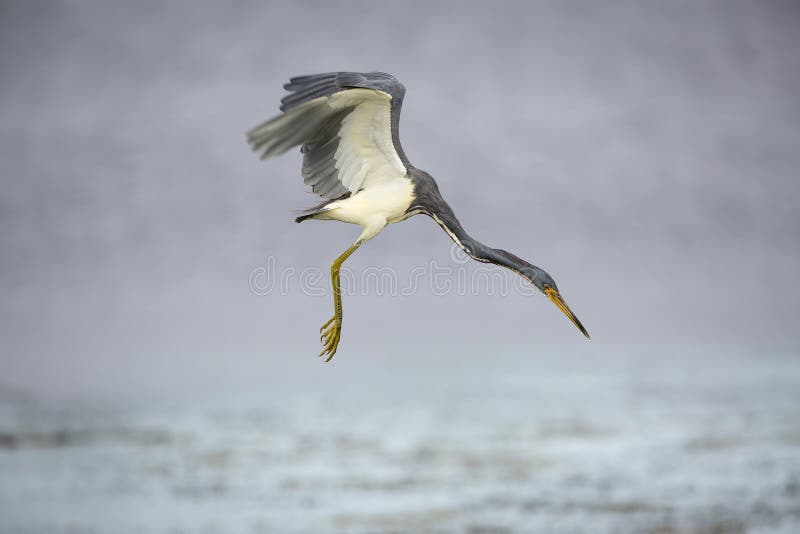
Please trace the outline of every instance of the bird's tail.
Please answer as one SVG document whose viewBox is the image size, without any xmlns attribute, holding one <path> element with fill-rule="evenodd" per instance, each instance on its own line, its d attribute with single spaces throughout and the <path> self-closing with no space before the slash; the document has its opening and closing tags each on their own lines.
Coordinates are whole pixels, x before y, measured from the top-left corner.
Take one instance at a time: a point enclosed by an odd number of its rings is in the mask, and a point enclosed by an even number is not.
<svg viewBox="0 0 800 534">
<path fill-rule="evenodd" d="M 304 221 L 331 209 L 333 209 L 331 204 L 336 201 L 345 199 L 351 196 L 350 191 L 334 199 L 330 199 L 310 208 L 298 212 L 294 222 L 300 223 Z"/>
</svg>

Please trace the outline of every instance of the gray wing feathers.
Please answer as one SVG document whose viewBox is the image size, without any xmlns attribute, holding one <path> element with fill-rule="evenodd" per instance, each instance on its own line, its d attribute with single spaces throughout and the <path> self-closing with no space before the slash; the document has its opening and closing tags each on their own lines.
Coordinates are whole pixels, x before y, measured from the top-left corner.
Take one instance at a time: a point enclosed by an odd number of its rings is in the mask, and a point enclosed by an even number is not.
<svg viewBox="0 0 800 534">
<path fill-rule="evenodd" d="M 327 96 L 335 92 L 340 88 L 336 82 L 336 73 L 326 74 L 296 78 L 292 78 L 289 83 L 284 85 L 284 89 L 290 91 L 290 94 L 284 97 L 281 101 L 281 111 L 286 111 L 301 103 L 323 96 Z"/>
<path fill-rule="evenodd" d="M 294 146 L 301 144 L 308 138 L 313 136 L 321 120 L 325 119 L 331 112 L 322 100 L 318 102 L 308 102 L 288 112 L 271 119 L 252 129 L 248 134 L 248 140 L 254 151 L 261 152 L 261 160 L 281 155 Z"/>
<path fill-rule="evenodd" d="M 373 89 L 385 92 L 392 96 L 393 102 L 399 105 L 404 96 L 405 88 L 398 80 L 389 74 L 380 72 L 365 73 L 347 72 L 333 72 L 321 74 L 294 77 L 283 87 L 291 93 L 281 100 L 281 111 L 287 111 L 302 103 L 324 96 L 328 96 L 343 89 L 354 88 L 360 88 Z"/>
<path fill-rule="evenodd" d="M 379 73 L 332 72 L 320 74 L 294 77 L 283 87 L 290 93 L 281 100 L 281 115 L 267 121 L 248 132 L 248 140 L 254 151 L 260 152 L 262 160 L 280 155 L 299 144 L 304 156 L 302 170 L 304 183 L 311 186 L 314 192 L 325 198 L 335 199 L 350 192 L 341 182 L 335 158 L 343 119 L 356 108 L 334 109 L 326 103 L 327 97 L 337 92 L 355 88 L 373 89 L 388 93 L 392 98 L 392 136 L 396 151 L 405 165 L 407 161 L 397 138 L 397 128 L 400 108 L 405 90 L 402 84 L 389 74 Z M 341 161 L 339 167 L 360 165 L 359 161 Z"/>
<path fill-rule="evenodd" d="M 277 156 L 300 144 L 304 157 L 302 174 L 307 185 L 311 185 L 314 192 L 326 198 L 337 198 L 348 191 L 338 179 L 334 156 L 338 145 L 338 131 L 341 118 L 352 109 L 336 112 L 328 107 L 323 99 L 315 99 L 294 108 L 270 120 L 248 132 L 248 139 L 254 151 L 261 152 L 261 160 Z"/>
</svg>

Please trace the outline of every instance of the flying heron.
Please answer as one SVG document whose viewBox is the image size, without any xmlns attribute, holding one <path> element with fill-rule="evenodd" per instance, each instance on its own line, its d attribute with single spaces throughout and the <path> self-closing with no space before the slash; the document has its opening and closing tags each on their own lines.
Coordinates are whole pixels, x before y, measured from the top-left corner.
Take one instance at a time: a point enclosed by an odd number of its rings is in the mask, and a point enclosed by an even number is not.
<svg viewBox="0 0 800 534">
<path fill-rule="evenodd" d="M 387 224 L 399 222 L 419 213 L 430 216 L 465 253 L 475 260 L 508 268 L 529 281 L 552 301 L 588 339 L 589 334 L 561 296 L 553 279 L 547 272 L 506 251 L 486 246 L 467 234 L 449 206 L 443 199 L 433 177 L 410 164 L 399 141 L 399 119 L 405 88 L 397 79 L 386 73 L 333 72 L 291 78 L 284 88 L 290 92 L 281 101 L 281 114 L 252 129 L 247 136 L 253 150 L 260 153 L 262 160 L 277 156 L 296 146 L 301 146 L 303 182 L 326 200 L 295 218 L 298 223 L 308 219 L 335 220 L 359 225 L 364 229 L 356 240 L 331 265 L 331 280 L 334 302 L 334 316 L 320 328 L 323 349 L 319 356 L 327 355 L 326 362 L 336 353 L 341 334 L 342 308 L 340 285 L 340 269 L 343 263 L 356 249 L 379 233 Z"/>
</svg>

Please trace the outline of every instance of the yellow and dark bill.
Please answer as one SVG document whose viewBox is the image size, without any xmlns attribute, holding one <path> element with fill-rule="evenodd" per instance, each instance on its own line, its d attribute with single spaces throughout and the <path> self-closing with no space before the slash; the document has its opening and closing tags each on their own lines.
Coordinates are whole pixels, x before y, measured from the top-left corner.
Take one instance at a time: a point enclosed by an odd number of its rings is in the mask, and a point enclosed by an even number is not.
<svg viewBox="0 0 800 534">
<path fill-rule="evenodd" d="M 546 296 L 563 312 L 587 339 L 591 339 L 588 333 L 582 324 L 571 310 L 564 300 L 560 295 L 557 290 L 547 287 L 545 291 Z"/>
</svg>

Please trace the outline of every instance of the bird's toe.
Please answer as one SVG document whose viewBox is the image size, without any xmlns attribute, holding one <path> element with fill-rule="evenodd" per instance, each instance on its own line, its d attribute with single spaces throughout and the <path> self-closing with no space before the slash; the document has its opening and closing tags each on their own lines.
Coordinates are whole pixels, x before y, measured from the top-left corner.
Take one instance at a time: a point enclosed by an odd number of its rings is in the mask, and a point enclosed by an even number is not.
<svg viewBox="0 0 800 534">
<path fill-rule="evenodd" d="M 334 315 L 334 317 L 322 326 L 320 340 L 323 345 L 323 349 L 319 356 L 321 357 L 327 354 L 326 362 L 330 361 L 336 352 L 340 336 L 341 329 L 339 324 Z"/>
<path fill-rule="evenodd" d="M 320 329 L 320 333 L 322 333 L 334 322 L 336 318 L 335 315 L 334 316 L 325 323 L 324 323 Z"/>
</svg>

